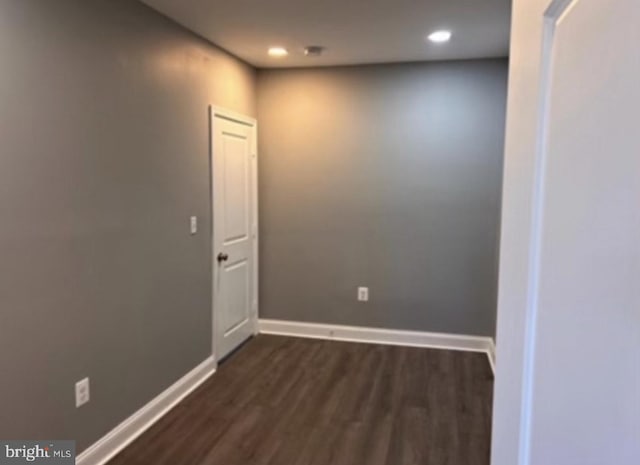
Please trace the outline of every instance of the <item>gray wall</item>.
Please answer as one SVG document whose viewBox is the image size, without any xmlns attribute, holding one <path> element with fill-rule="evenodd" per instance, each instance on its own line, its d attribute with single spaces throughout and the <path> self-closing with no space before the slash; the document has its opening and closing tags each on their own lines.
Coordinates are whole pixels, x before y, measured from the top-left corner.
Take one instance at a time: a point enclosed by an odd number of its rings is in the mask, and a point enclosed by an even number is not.
<svg viewBox="0 0 640 465">
<path fill-rule="evenodd" d="M 271 70 L 258 73 L 261 251 L 261 317 L 267 318 L 493 336 L 495 329 L 498 231 L 507 80 L 507 59 L 299 70 Z M 370 303 L 356 302 L 356 288 L 360 285 L 370 286 Z"/>
<path fill-rule="evenodd" d="M 0 438 L 76 438 L 82 450 L 206 358 L 211 351 L 208 131 L 207 106 L 212 103 L 255 116 L 255 71 L 134 1 L 123 0 L 1 0 L 0 9 L 0 305 Z M 75 410 L 73 384 L 87 375 L 91 378 L 92 400 L 87 406 Z M 200 217 L 200 234 L 190 237 L 187 224 L 190 214 Z"/>
</svg>

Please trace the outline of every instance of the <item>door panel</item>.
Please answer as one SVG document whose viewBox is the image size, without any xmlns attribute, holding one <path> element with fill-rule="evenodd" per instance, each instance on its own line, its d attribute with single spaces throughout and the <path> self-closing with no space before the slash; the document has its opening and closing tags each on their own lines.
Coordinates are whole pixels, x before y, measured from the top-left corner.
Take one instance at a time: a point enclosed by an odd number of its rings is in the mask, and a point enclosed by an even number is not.
<svg viewBox="0 0 640 465">
<path fill-rule="evenodd" d="M 250 274 L 249 265 L 246 259 L 228 266 L 224 265 L 223 278 L 223 286 L 227 292 L 227 312 L 225 312 L 222 327 L 224 332 L 223 336 L 227 336 L 240 326 L 248 321 L 250 317 L 249 311 L 251 298 L 250 297 Z"/>
<path fill-rule="evenodd" d="M 239 240 L 249 240 L 249 221 L 250 209 L 249 198 L 250 180 L 249 171 L 250 141 L 249 137 L 240 136 L 236 133 L 222 132 L 224 146 L 221 156 L 225 157 L 223 162 L 224 170 L 224 193 L 225 203 L 229 208 L 224 209 L 224 238 L 225 244 Z"/>
<path fill-rule="evenodd" d="M 223 358 L 254 333 L 257 326 L 256 246 L 257 239 L 253 222 L 256 216 L 255 193 L 256 168 L 255 155 L 255 125 L 227 118 L 214 112 L 212 118 L 213 220 L 214 231 L 213 250 L 214 282 L 214 342 L 217 359 Z"/>
</svg>

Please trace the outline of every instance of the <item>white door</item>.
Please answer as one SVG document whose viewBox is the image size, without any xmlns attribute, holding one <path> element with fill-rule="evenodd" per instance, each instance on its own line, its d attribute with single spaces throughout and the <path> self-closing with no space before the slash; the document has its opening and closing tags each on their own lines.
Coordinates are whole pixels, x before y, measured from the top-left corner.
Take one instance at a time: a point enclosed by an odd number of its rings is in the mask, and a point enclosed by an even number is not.
<svg viewBox="0 0 640 465">
<path fill-rule="evenodd" d="M 506 155 L 502 254 L 501 261 L 496 400 L 494 422 L 493 465 L 640 465 L 640 0 L 515 0 L 507 150 Z"/>
<path fill-rule="evenodd" d="M 213 275 L 214 351 L 218 361 L 223 358 L 256 332 L 257 326 L 257 191 L 256 126 L 253 120 L 213 109 L 211 118 L 212 128 L 213 235 Z"/>
</svg>

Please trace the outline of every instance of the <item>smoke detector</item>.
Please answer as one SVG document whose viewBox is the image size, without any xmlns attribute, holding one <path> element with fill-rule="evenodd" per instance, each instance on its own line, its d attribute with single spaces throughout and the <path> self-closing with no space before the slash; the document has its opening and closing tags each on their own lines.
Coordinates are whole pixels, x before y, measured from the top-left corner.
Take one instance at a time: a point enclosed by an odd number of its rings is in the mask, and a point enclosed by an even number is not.
<svg viewBox="0 0 640 465">
<path fill-rule="evenodd" d="M 325 49 L 324 47 L 316 45 L 312 45 L 310 46 L 306 46 L 304 50 L 305 56 L 312 57 L 318 57 L 322 55 Z"/>
</svg>

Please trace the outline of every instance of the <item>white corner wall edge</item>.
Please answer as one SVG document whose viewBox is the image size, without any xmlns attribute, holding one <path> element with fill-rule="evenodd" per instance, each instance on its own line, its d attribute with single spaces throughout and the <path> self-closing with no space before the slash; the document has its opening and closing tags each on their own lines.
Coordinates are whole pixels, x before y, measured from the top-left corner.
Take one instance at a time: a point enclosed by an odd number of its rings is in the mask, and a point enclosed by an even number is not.
<svg viewBox="0 0 640 465">
<path fill-rule="evenodd" d="M 259 333 L 266 334 L 354 342 L 417 347 L 428 348 L 480 352 L 486 353 L 492 370 L 495 374 L 495 345 L 493 339 L 488 337 L 450 334 L 362 327 L 276 320 L 259 319 Z"/>
<path fill-rule="evenodd" d="M 206 380 L 216 371 L 216 363 L 213 357 L 209 357 L 204 361 L 160 394 L 80 454 L 76 460 L 76 465 L 103 465 L 133 441 Z"/>
</svg>

